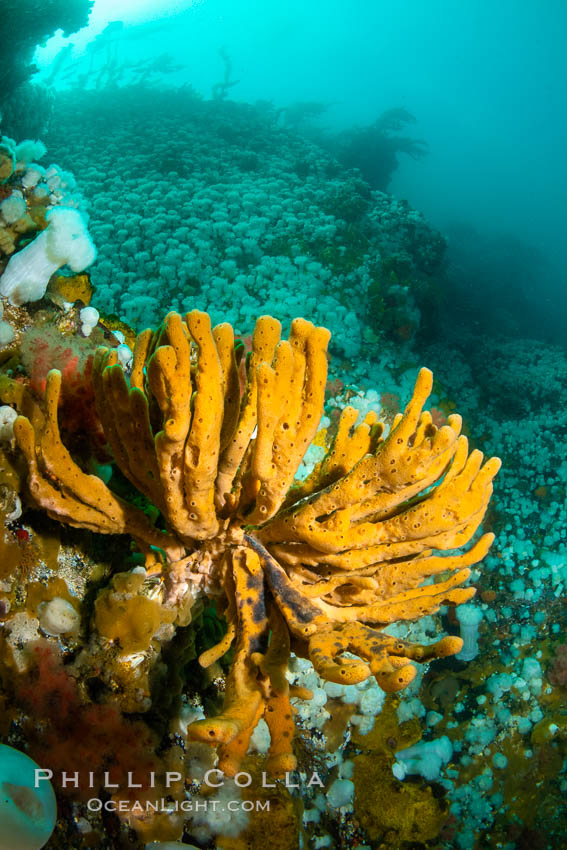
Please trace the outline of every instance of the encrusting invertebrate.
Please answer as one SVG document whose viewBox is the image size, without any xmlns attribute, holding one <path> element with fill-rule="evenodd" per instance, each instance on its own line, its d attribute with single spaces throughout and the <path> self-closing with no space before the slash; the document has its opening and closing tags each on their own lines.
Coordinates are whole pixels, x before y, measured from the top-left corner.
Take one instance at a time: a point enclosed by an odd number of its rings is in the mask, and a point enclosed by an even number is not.
<svg viewBox="0 0 567 850">
<path fill-rule="evenodd" d="M 484 534 L 468 551 L 441 556 L 433 551 L 456 550 L 470 542 L 485 514 L 500 461 L 469 450 L 457 414 L 439 429 L 423 406 L 433 386 L 431 372 L 421 369 L 412 398 L 387 435 L 373 412 L 356 426 L 357 410 L 344 408 L 332 445 L 306 481 L 294 481 L 295 473 L 318 428 L 323 410 L 329 331 L 296 318 L 288 340 L 280 340 L 280 324 L 270 316 L 258 318 L 246 367 L 246 386 L 241 394 L 234 334 L 228 323 L 211 329 L 209 315 L 195 310 L 183 317 L 171 312 L 157 331 L 146 330 L 137 337 L 131 374 L 128 378 L 113 349 L 98 348 L 92 378 L 98 414 L 118 468 L 161 513 L 163 528 L 154 526 L 143 511 L 112 492 L 102 480 L 81 470 L 61 441 L 56 415 L 62 375 L 52 370 L 47 381 L 45 412 L 18 416 L 13 432 L 28 464 L 29 487 L 34 500 L 57 520 L 101 533 L 130 534 L 145 554 L 147 569 L 163 574 L 162 604 L 174 610 L 188 594 L 199 589 L 216 598 L 229 626 L 223 639 L 199 658 L 203 667 L 212 664 L 235 643 L 222 714 L 191 724 L 189 737 L 219 746 L 220 768 L 230 775 L 236 773 L 258 719 L 264 715 L 272 736 L 268 768 L 277 775 L 296 766 L 292 746 L 294 724 L 286 672 L 290 649 L 309 657 L 321 676 L 334 682 L 357 683 L 373 674 L 382 688 L 390 692 L 406 687 L 416 673 L 411 663 L 454 654 L 462 647 L 459 637 L 445 637 L 430 646 L 415 645 L 386 635 L 380 629 L 398 620 L 414 620 L 438 610 L 444 603 L 461 604 L 474 596 L 474 588 L 464 586 L 472 565 L 483 559 L 493 540 Z"/>
</svg>

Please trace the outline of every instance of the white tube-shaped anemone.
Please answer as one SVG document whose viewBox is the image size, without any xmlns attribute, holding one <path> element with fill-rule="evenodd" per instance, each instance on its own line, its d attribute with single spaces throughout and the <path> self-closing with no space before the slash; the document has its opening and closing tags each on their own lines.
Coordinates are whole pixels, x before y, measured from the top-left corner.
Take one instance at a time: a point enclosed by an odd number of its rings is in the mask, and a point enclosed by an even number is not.
<svg viewBox="0 0 567 850">
<path fill-rule="evenodd" d="M 420 775 L 429 781 L 434 781 L 439 778 L 442 767 L 450 761 L 453 751 L 452 743 L 446 735 L 440 738 L 428 741 L 420 741 L 416 744 L 404 750 L 395 753 L 397 760 L 392 767 L 392 774 L 401 781 L 408 775 Z"/>
<path fill-rule="evenodd" d="M 472 604 L 464 604 L 456 607 L 456 616 L 459 622 L 460 630 L 460 635 L 463 641 L 463 647 L 454 657 L 460 661 L 470 661 L 477 657 L 479 650 L 478 642 L 480 621 L 483 619 L 483 613 L 481 609 Z"/>
<path fill-rule="evenodd" d="M 8 298 L 11 304 L 18 305 L 41 299 L 45 293 L 50 277 L 64 265 L 68 265 L 74 273 L 82 271 L 94 262 L 96 255 L 96 249 L 88 231 L 83 217 L 77 209 L 56 206 L 47 213 L 48 227 L 21 251 L 11 257 L 0 279 L 0 294 Z"/>
</svg>

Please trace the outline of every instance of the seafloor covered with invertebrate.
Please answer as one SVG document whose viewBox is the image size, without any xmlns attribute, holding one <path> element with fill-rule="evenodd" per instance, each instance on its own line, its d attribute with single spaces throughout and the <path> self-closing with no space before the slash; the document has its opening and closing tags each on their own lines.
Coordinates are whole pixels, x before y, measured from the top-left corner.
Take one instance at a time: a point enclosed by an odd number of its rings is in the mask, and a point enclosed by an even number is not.
<svg viewBox="0 0 567 850">
<path fill-rule="evenodd" d="M 74 66 L 65 54 L 42 90 L 27 83 L 26 53 L 3 76 L 0 158 L 0 729 L 0 847 L 64 848 L 261 848 L 268 832 L 275 847 L 464 850 L 562 847 L 565 790 L 567 651 L 564 639 L 567 556 L 565 537 L 567 358 L 561 343 L 455 321 L 446 240 L 418 211 L 386 190 L 393 166 L 386 152 L 424 153 L 415 140 L 393 136 L 408 119 L 406 110 L 389 110 L 370 128 L 331 138 L 310 125 L 317 103 L 279 109 L 270 103 L 232 100 L 232 60 L 221 50 L 224 75 L 208 100 L 190 86 L 169 86 L 170 61 L 98 64 L 101 53 L 116 54 L 116 25 Z M 381 171 L 360 153 L 378 133 Z M 69 28 L 87 12 L 77 1 Z"/>
</svg>

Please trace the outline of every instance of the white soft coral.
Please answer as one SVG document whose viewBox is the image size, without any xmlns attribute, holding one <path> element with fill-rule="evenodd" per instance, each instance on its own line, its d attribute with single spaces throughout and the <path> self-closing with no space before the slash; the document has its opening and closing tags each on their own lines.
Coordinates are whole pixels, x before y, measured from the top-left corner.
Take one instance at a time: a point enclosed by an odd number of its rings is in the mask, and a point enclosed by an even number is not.
<svg viewBox="0 0 567 850">
<path fill-rule="evenodd" d="M 12 304 L 19 305 L 42 298 L 46 290 L 50 277 L 62 266 L 66 264 L 75 272 L 81 272 L 95 261 L 96 249 L 88 232 L 84 218 L 76 209 L 61 207 L 54 207 L 47 214 L 48 227 L 21 251 L 12 256 L 0 278 L 0 293 L 9 299 Z"/>
<path fill-rule="evenodd" d="M 233 781 L 224 777 L 222 786 L 214 793 L 199 801 L 199 806 L 195 806 L 196 811 L 191 813 L 191 832 L 200 842 L 208 841 L 213 836 L 221 834 L 225 836 L 236 837 L 248 826 L 249 816 L 243 807 L 240 790 Z"/>
</svg>

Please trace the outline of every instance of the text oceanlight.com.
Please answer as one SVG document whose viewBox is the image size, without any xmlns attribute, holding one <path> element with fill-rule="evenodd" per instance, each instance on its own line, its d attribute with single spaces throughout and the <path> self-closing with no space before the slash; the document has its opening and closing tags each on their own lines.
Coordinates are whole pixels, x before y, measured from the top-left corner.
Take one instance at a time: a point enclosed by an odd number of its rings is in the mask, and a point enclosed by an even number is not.
<svg viewBox="0 0 567 850">
<path fill-rule="evenodd" d="M 150 813 L 166 813 L 170 814 L 176 812 L 192 813 L 206 811 L 210 812 L 263 811 L 270 811 L 270 801 L 250 800 L 232 800 L 220 802 L 219 800 L 193 800 L 173 801 L 163 798 L 153 801 L 103 800 L 99 798 L 92 798 L 87 801 L 87 807 L 89 811 L 96 812 L 101 810 L 124 813 L 125 812 L 137 814 Z"/>
</svg>

